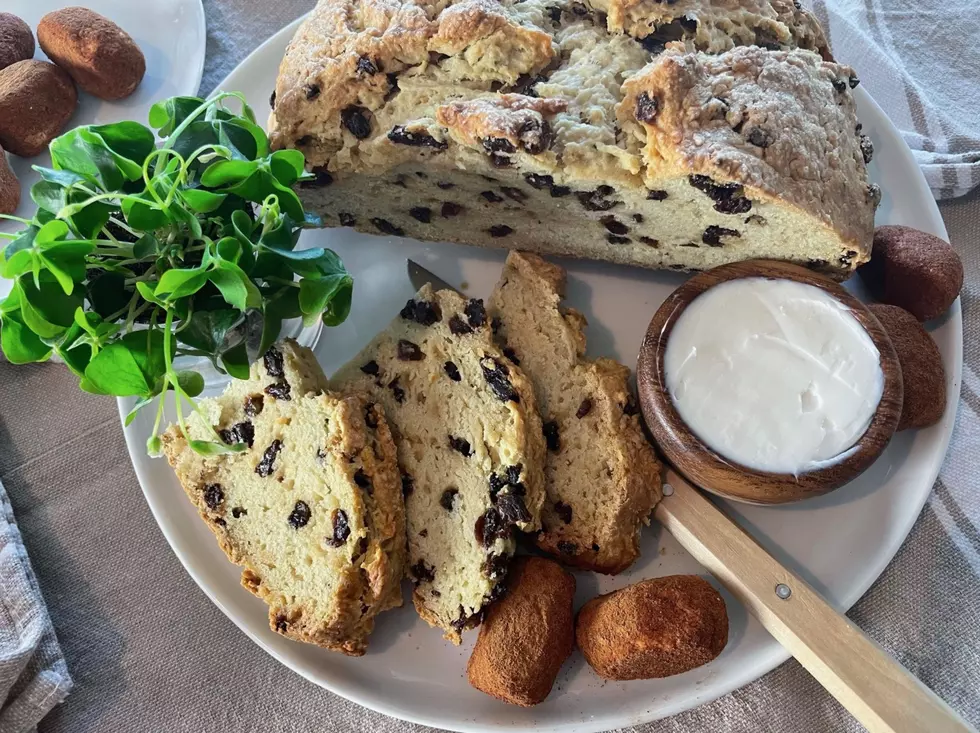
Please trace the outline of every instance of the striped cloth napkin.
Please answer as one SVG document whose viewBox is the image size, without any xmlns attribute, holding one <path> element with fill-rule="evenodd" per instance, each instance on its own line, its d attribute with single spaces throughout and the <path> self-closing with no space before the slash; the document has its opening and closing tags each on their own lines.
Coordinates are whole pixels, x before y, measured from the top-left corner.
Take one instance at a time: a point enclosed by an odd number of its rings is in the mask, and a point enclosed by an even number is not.
<svg viewBox="0 0 980 733">
<path fill-rule="evenodd" d="M 829 34 L 835 59 L 858 69 L 863 83 L 901 133 L 919 164 L 936 199 L 959 197 L 980 184 L 980 2 L 976 0 L 947 0 L 943 2 L 916 0 L 812 0 L 812 8 Z"/>
<path fill-rule="evenodd" d="M 66 697 L 72 686 L 64 658 L 14 518 L 12 507 L 2 484 L 0 484 L 0 733 L 19 733 L 32 730 L 46 713 Z"/>
</svg>

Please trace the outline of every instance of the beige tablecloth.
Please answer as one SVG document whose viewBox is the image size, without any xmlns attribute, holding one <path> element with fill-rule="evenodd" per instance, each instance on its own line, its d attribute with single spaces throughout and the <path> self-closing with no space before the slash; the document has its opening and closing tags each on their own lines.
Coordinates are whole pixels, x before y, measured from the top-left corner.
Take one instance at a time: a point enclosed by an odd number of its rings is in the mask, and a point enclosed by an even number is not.
<svg viewBox="0 0 980 733">
<path fill-rule="evenodd" d="M 365 731 L 385 733 L 418 729 L 364 710 L 303 680 L 257 648 L 203 595 L 177 561 L 151 516 L 128 461 L 114 401 L 79 393 L 76 381 L 60 366 L 11 367 L 0 362 L 0 478 L 7 489 L 76 686 L 72 695 L 39 726 L 42 733 L 126 732 L 239 732 Z M 964 293 L 966 372 L 952 459 L 904 547 L 876 584 L 852 611 L 852 617 L 898 659 L 975 724 L 980 725 L 980 500 L 974 466 L 980 461 L 980 309 L 976 303 L 980 288 L 980 193 L 941 205 L 952 241 L 965 261 L 967 281 Z M 648 733 L 674 731 L 813 733 L 861 730 L 859 726 L 793 661 L 757 682 L 702 708 L 637 729 Z M 209 22 L 208 69 L 203 89 L 210 90 L 253 46 L 312 5 L 311 0 L 204 0 Z M 866 0 L 869 9 L 880 0 Z"/>
</svg>

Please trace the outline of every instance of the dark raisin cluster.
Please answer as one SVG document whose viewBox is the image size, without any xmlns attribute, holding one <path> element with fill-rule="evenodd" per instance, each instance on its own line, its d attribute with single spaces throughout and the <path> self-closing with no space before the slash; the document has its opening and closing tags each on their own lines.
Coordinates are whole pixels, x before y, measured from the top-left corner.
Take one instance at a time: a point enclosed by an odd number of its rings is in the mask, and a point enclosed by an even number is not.
<svg viewBox="0 0 980 733">
<path fill-rule="evenodd" d="M 423 582 L 433 582 L 435 578 L 435 570 L 434 566 L 427 565 L 424 560 L 421 559 L 409 568 L 412 577 L 417 585 Z"/>
<path fill-rule="evenodd" d="M 740 237 L 740 233 L 736 230 L 731 229 L 714 225 L 712 225 L 706 228 L 702 236 L 702 241 L 712 247 L 721 247 L 725 245 L 720 238 L 724 236 L 735 237 Z"/>
<path fill-rule="evenodd" d="M 285 376 L 284 369 L 284 355 L 279 349 L 273 346 L 266 353 L 263 358 L 264 367 L 269 376 L 275 378 L 282 378 Z"/>
<path fill-rule="evenodd" d="M 642 92 L 637 96 L 634 113 L 637 120 L 643 122 L 650 124 L 654 122 L 659 111 L 659 101 L 657 97 L 651 96 L 646 92 Z"/>
<path fill-rule="evenodd" d="M 441 496 L 440 501 L 440 505 L 447 511 L 453 511 L 455 499 L 458 494 L 458 489 L 452 487 L 445 490 Z"/>
<path fill-rule="evenodd" d="M 716 211 L 726 214 L 738 214 L 747 213 L 752 207 L 752 201 L 745 198 L 742 186 L 735 183 L 719 183 L 707 176 L 701 175 L 693 175 L 689 177 L 690 185 L 705 193 L 715 202 L 714 207 Z"/>
<path fill-rule="evenodd" d="M 288 518 L 288 523 L 295 529 L 299 529 L 306 526 L 309 522 L 311 517 L 311 511 L 308 505 L 302 501 L 297 501 L 293 509 Z"/>
<path fill-rule="evenodd" d="M 423 300 L 409 300 L 400 312 L 400 317 L 404 319 L 412 321 L 424 326 L 430 326 L 437 322 L 441 319 L 441 313 L 437 303 Z"/>
<path fill-rule="evenodd" d="M 334 548 L 339 547 L 345 544 L 350 534 L 349 520 L 345 511 L 341 509 L 335 509 L 333 515 L 332 523 L 333 529 L 333 536 L 325 539 L 327 545 Z"/>
<path fill-rule="evenodd" d="M 248 421 L 244 421 L 234 425 L 227 429 L 221 430 L 219 434 L 223 442 L 229 445 L 244 443 L 250 448 L 253 446 L 254 438 L 254 427 L 252 423 Z"/>
<path fill-rule="evenodd" d="M 554 504 L 555 512 L 565 524 L 570 524 L 573 517 L 572 506 L 559 501 Z"/>
<path fill-rule="evenodd" d="M 254 417 L 258 415 L 262 412 L 264 405 L 264 397 L 260 394 L 246 396 L 244 401 L 243 408 L 244 413 L 250 417 Z"/>
<path fill-rule="evenodd" d="M 558 423 L 555 421 L 550 421 L 543 424 L 543 432 L 548 450 L 556 453 L 561 450 L 561 446 Z"/>
<path fill-rule="evenodd" d="M 509 371 L 507 367 L 491 357 L 484 357 L 480 362 L 482 372 L 485 380 L 497 398 L 502 401 L 520 402 L 520 398 L 509 379 Z"/>
<path fill-rule="evenodd" d="M 270 385 L 265 388 L 265 393 L 276 399 L 287 401 L 291 401 L 291 389 L 289 383 L 283 379 Z"/>
<path fill-rule="evenodd" d="M 622 203 L 608 198 L 614 192 L 613 188 L 607 185 L 601 185 L 593 191 L 589 192 L 580 192 L 576 194 L 583 208 L 589 211 L 607 211 Z"/>
<path fill-rule="evenodd" d="M 262 458 L 255 469 L 256 474 L 262 477 L 267 477 L 273 473 L 276 460 L 283 447 L 282 440 L 276 439 L 270 445 L 264 453 Z"/>
<path fill-rule="evenodd" d="M 416 147 L 426 147 L 438 150 L 444 150 L 449 147 L 447 142 L 437 140 L 426 132 L 411 132 L 401 125 L 397 125 L 389 131 L 387 137 L 393 143 Z"/>
<path fill-rule="evenodd" d="M 203 496 L 206 506 L 212 510 L 216 510 L 224 501 L 224 495 L 222 485 L 215 483 L 204 486 Z"/>
<path fill-rule="evenodd" d="M 425 354 L 417 344 L 407 340 L 402 339 L 397 342 L 397 358 L 402 361 L 421 361 L 425 358 Z"/>
</svg>

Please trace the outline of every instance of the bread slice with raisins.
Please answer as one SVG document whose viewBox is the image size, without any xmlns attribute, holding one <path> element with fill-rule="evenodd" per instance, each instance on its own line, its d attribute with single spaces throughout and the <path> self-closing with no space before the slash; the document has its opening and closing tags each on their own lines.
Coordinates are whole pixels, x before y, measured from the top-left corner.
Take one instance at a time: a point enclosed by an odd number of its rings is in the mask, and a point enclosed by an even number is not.
<svg viewBox="0 0 980 733">
<path fill-rule="evenodd" d="M 513 530 L 533 531 L 540 527 L 540 513 L 544 499 L 543 476 L 544 444 L 532 386 L 519 369 L 510 364 L 494 342 L 482 300 L 467 300 L 452 291 L 435 292 L 427 285 L 406 305 L 397 319 L 330 380 L 335 389 L 367 392 L 383 406 L 394 432 L 406 501 L 409 573 L 416 585 L 414 601 L 419 613 L 430 625 L 444 629 L 446 638 L 459 644 L 462 631 L 478 624 L 481 610 L 499 594 L 515 544 Z"/>
<path fill-rule="evenodd" d="M 639 531 L 661 496 L 660 466 L 643 433 L 636 404 L 628 384 L 630 369 L 610 359 L 586 360 L 585 318 L 578 312 L 560 307 L 565 285 L 565 270 L 532 254 L 514 252 L 509 255 L 500 280 L 489 302 L 489 309 L 502 350 L 531 377 L 546 439 L 545 484 L 548 496 L 542 513 L 543 530 L 536 543 L 569 565 L 614 574 L 626 569 L 639 555 Z"/>
<path fill-rule="evenodd" d="M 164 451 L 184 489 L 216 536 L 228 559 L 243 567 L 242 584 L 269 605 L 270 626 L 284 636 L 354 656 L 364 654 L 376 614 L 402 604 L 400 585 L 404 572 L 405 546 L 404 509 L 394 443 L 381 407 L 360 396 L 327 393 L 326 379 L 311 352 L 290 340 L 274 346 L 252 369 L 250 380 L 234 381 L 221 397 L 200 402 L 203 414 L 226 443 L 246 443 L 246 451 L 205 457 L 193 451 L 181 429 L 172 425 L 163 437 Z M 187 427 L 192 439 L 214 440 L 205 422 L 195 414 Z"/>
</svg>

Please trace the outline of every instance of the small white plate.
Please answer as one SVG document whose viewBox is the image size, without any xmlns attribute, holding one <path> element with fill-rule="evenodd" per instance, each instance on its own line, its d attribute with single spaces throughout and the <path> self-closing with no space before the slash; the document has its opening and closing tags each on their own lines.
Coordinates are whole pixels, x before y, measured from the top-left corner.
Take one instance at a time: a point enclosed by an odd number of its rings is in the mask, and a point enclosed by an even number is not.
<svg viewBox="0 0 980 733">
<path fill-rule="evenodd" d="M 566 664 L 548 701 L 530 710 L 505 705 L 473 689 L 466 683 L 465 666 L 476 632 L 467 633 L 463 647 L 453 647 L 417 617 L 406 594 L 406 607 L 381 615 L 366 657 L 349 658 L 288 640 L 269 630 L 265 605 L 239 586 L 239 570 L 229 563 L 187 499 L 165 461 L 148 459 L 144 448 L 153 417 L 145 412 L 125 431 L 130 453 L 148 502 L 173 549 L 197 583 L 232 620 L 276 659 L 310 680 L 353 701 L 386 714 L 435 727 L 469 731 L 534 729 L 538 731 L 595 731 L 635 725 L 691 708 L 734 690 L 774 668 L 789 656 L 742 606 L 726 593 L 731 622 L 730 641 L 721 656 L 707 666 L 668 679 L 620 683 L 602 682 L 576 653 Z M 851 606 L 879 576 L 907 535 L 929 493 L 940 468 L 953 427 L 962 365 L 962 329 L 959 303 L 932 330 L 947 366 L 949 403 L 942 423 L 928 430 L 900 434 L 873 468 L 858 480 L 829 495 L 786 507 L 728 506 L 747 530 L 781 561 L 792 567 L 842 610 Z M 346 360 L 392 318 L 413 292 L 405 274 L 405 257 L 414 258 L 451 283 L 468 283 L 468 292 L 483 298 L 489 294 L 504 258 L 504 252 L 360 235 L 345 229 L 305 232 L 303 246 L 330 246 L 340 254 L 356 280 L 352 316 L 342 327 L 323 331 L 316 353 L 328 374 Z M 588 315 L 590 353 L 615 357 L 632 366 L 647 323 L 664 298 L 685 278 L 679 275 L 569 260 L 569 303 Z M 885 189 L 877 223 L 907 224 L 946 237 L 942 219 L 911 154 L 876 104 L 858 87 L 857 96 L 865 131 L 871 135 L 877 152 L 871 174 Z M 653 576 L 705 572 L 661 529 L 655 525 L 644 532 L 641 559 L 628 572 L 613 578 L 577 572 L 577 605 L 598 594 Z M 249 58 L 220 86 L 244 92 L 257 111 L 267 103 L 285 47 L 295 30 L 295 23 L 276 35 Z M 121 414 L 127 414 L 129 401 L 121 401 Z"/>
<path fill-rule="evenodd" d="M 131 120 L 146 124 L 150 107 L 157 101 L 179 95 L 197 95 L 203 73 L 206 43 L 206 22 L 201 0 L 86 0 L 84 5 L 115 22 L 134 38 L 146 57 L 147 71 L 142 84 L 129 98 L 114 102 L 106 102 L 80 91 L 78 108 L 66 128 Z M 50 166 L 50 157 L 46 152 L 29 159 L 9 156 L 10 163 L 22 186 L 22 200 L 16 215 L 30 220 L 36 210 L 30 195 L 30 189 L 39 178 L 31 165 Z M 47 0 L 3 0 L 1 10 L 19 16 L 35 31 L 39 20 L 47 13 L 64 7 L 66 3 Z M 11 283 L 0 278 L 0 299 L 10 292 Z M 15 231 L 20 228 L 14 222 L 0 222 L 0 231 Z M 47 59 L 39 45 L 34 58 Z"/>
</svg>

